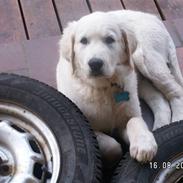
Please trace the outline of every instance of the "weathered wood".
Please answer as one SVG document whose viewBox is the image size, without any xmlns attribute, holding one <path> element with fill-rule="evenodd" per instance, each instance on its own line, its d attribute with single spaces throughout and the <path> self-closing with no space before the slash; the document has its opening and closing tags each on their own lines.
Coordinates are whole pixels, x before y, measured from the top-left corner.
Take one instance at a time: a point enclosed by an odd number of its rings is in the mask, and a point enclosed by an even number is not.
<svg viewBox="0 0 183 183">
<path fill-rule="evenodd" d="M 14 73 L 28 76 L 46 83 L 54 87 L 56 87 L 56 66 L 58 62 L 59 58 L 59 51 L 58 42 L 60 38 L 60 36 L 53 36 L 55 37 L 43 38 L 45 39 L 27 40 L 23 41 L 14 43 L 0 44 L 0 59 L 1 57 L 0 66 L 0 72 L 3 72 Z"/>
<path fill-rule="evenodd" d="M 27 68 L 27 65 L 25 61 L 25 56 L 22 44 L 18 42 L 13 42 L 15 43 L 10 43 L 0 44 L 0 72 L 12 71 L 14 70 L 23 69 Z"/>
<path fill-rule="evenodd" d="M 37 40 L 26 41 L 24 44 L 24 48 L 26 56 L 26 59 L 28 66 L 30 74 L 30 77 L 39 80 L 48 84 L 54 87 L 56 87 L 56 66 L 58 62 L 59 58 L 59 51 L 58 42 L 60 38 L 60 36 L 53 36 L 55 37 L 51 37 Z"/>
<path fill-rule="evenodd" d="M 22 7 L 28 32 L 30 39 L 33 39 L 42 37 L 58 35 L 60 34 L 60 29 L 57 20 L 53 5 L 51 0 L 20 0 Z"/>
<path fill-rule="evenodd" d="M 109 1 L 103 0 L 91 0 L 89 1 L 92 9 L 92 11 L 107 11 L 114 10 L 123 9 L 123 7 L 120 0 L 107 0 Z"/>
<path fill-rule="evenodd" d="M 170 34 L 173 39 L 176 46 L 177 47 L 182 47 L 183 45 L 183 33 L 182 35 L 183 29 L 183 19 L 177 19 L 173 20 L 168 20 L 164 21 L 164 23 Z"/>
<path fill-rule="evenodd" d="M 163 14 L 166 19 L 171 19 L 171 20 L 175 18 L 183 18 L 183 0 L 156 0 L 159 5 L 159 6 L 161 9 Z"/>
<path fill-rule="evenodd" d="M 153 0 L 123 0 L 124 4 L 126 9 L 136 10 L 150 13 L 155 14 L 160 17 L 159 11 L 158 10 Z"/>
<path fill-rule="evenodd" d="M 58 48 L 58 44 L 59 36 L 46 38 L 43 39 L 27 41 L 22 19 L 18 3 L 18 0 L 0 0 L 0 44 L 0 56 L 1 60 L 0 63 L 0 72 L 11 72 L 26 75 L 44 82 L 55 87 L 56 87 L 55 77 L 56 67 L 59 55 Z M 21 1 L 27 27 L 31 39 L 46 36 L 59 35 L 60 31 L 56 15 L 57 12 L 63 26 L 65 26 L 68 21 L 76 20 L 82 16 L 90 13 L 86 0 L 19 0 Z M 177 47 L 177 53 L 180 67 L 183 74 L 183 17 L 182 0 L 156 0 L 159 4 L 160 7 L 167 20 L 164 23 L 169 31 Z M 158 14 L 158 10 L 157 10 L 153 0 L 123 0 L 124 3 L 127 9 L 139 10 L 148 12 Z M 90 0 L 91 7 L 93 11 L 101 10 L 105 11 L 117 9 L 123 9 L 120 0 Z M 55 2 L 56 8 L 56 13 L 52 1 Z M 4 42 L 11 42 L 13 41 L 17 41 L 13 43 L 4 44 Z"/>
<path fill-rule="evenodd" d="M 176 47 L 181 47 L 182 45 L 182 43 L 178 34 L 177 29 L 175 26 L 174 22 L 172 21 L 164 21 L 164 23 L 173 40 Z"/>
<path fill-rule="evenodd" d="M 85 0 L 54 0 L 56 5 L 59 17 L 61 21 L 63 27 L 65 27 L 69 21 L 77 20 L 81 17 L 85 15 L 90 13 L 89 9 Z"/>
<path fill-rule="evenodd" d="M 11 73 L 20 75 L 24 76 L 31 77 L 29 73 L 29 69 L 27 68 L 23 69 L 11 70 L 6 71 L 6 73 Z"/>
<path fill-rule="evenodd" d="M 177 33 L 182 44 L 180 45 L 183 46 L 183 18 L 179 19 L 175 19 L 174 22 L 177 32 Z"/>
<path fill-rule="evenodd" d="M 17 1 L 13 0 L 1 0 L 0 3 L 0 43 L 22 40 L 26 39 L 26 35 L 24 29 L 24 27 L 22 21 L 21 15 Z"/>
</svg>

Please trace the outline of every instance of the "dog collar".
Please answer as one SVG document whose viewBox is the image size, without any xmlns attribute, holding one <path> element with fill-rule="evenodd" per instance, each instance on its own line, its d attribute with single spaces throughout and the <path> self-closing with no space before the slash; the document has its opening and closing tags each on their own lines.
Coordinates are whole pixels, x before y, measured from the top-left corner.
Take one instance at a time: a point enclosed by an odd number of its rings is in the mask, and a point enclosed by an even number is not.
<svg viewBox="0 0 183 183">
<path fill-rule="evenodd" d="M 116 103 L 125 102 L 123 101 L 128 101 L 129 99 L 129 92 L 125 91 L 121 91 L 119 92 L 115 92 L 113 95 L 114 98 Z M 120 90 L 124 90 L 120 87 L 121 86 L 116 83 L 111 83 L 112 88 L 113 87 L 116 87 L 120 89 Z"/>
<path fill-rule="evenodd" d="M 129 92 L 125 91 L 121 91 L 123 92 L 118 92 L 113 94 L 113 98 L 114 97 L 116 103 L 119 103 L 124 101 L 128 101 L 129 99 Z"/>
</svg>

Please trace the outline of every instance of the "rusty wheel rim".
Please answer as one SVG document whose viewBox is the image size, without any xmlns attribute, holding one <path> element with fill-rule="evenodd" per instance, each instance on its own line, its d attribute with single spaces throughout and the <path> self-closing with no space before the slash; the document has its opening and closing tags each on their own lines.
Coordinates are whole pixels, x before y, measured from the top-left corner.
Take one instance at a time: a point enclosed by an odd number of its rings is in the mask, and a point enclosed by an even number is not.
<svg viewBox="0 0 183 183">
<path fill-rule="evenodd" d="M 0 102 L 0 179 L 4 182 L 9 182 L 13 183 L 22 182 L 26 182 L 39 183 L 44 181 L 46 183 L 56 183 L 59 176 L 61 164 L 61 160 L 59 148 L 58 144 L 52 131 L 48 127 L 42 119 L 35 114 L 30 111 L 15 104 L 8 103 L 4 102 Z"/>
</svg>

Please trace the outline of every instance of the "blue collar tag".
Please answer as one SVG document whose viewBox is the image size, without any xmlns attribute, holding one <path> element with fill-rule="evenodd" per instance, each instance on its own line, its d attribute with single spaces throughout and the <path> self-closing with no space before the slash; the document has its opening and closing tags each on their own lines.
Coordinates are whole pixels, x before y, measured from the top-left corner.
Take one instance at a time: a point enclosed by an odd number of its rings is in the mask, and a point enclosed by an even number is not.
<svg viewBox="0 0 183 183">
<path fill-rule="evenodd" d="M 125 102 L 123 101 L 128 101 L 129 99 L 129 92 L 125 91 L 122 92 L 114 93 L 114 95 L 113 95 L 116 103 Z"/>
</svg>

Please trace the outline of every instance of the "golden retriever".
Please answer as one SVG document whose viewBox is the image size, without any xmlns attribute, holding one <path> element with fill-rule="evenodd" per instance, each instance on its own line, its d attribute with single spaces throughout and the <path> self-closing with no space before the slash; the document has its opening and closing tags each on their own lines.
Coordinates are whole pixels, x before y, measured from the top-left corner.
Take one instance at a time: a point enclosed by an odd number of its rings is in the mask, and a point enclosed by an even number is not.
<svg viewBox="0 0 183 183">
<path fill-rule="evenodd" d="M 174 45 L 162 22 L 156 16 L 145 13 L 126 10 L 121 11 L 103 12 L 96 12 L 83 17 L 79 20 L 70 23 L 64 31 L 60 44 L 60 59 L 57 68 L 57 83 L 58 89 L 75 103 L 90 121 L 92 126 L 96 133 L 100 148 L 104 156 L 108 159 L 114 160 L 121 157 L 122 151 L 119 143 L 110 136 L 114 129 L 118 129 L 120 136 L 128 140 L 130 144 L 130 152 L 131 156 L 141 162 L 151 161 L 157 151 L 157 145 L 154 137 L 152 133 L 148 128 L 142 117 L 139 101 L 139 96 L 143 98 L 152 109 L 155 118 L 154 129 L 158 128 L 173 121 L 183 119 L 183 88 L 183 81 L 178 64 Z M 172 110 L 172 119 L 171 114 L 170 106 Z"/>
</svg>

